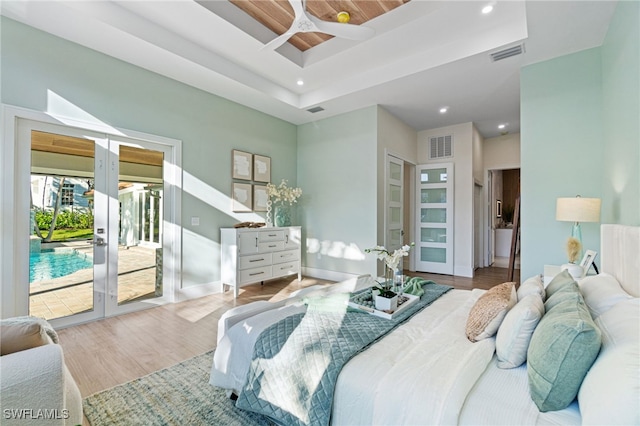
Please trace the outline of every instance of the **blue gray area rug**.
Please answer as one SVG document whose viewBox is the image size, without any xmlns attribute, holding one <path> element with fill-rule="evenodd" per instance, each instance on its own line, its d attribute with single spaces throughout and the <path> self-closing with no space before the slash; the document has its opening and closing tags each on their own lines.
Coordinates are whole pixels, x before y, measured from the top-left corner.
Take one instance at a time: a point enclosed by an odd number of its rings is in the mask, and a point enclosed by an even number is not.
<svg viewBox="0 0 640 426">
<path fill-rule="evenodd" d="M 234 405 L 226 396 L 224 390 L 212 386 L 208 383 L 213 357 L 213 351 L 195 357 L 176 365 L 130 382 L 90 396 L 83 400 L 84 414 L 92 426 L 105 425 L 115 426 L 120 425 L 214 425 L 263 426 L 272 424 L 266 417 L 238 409 Z"/>
</svg>

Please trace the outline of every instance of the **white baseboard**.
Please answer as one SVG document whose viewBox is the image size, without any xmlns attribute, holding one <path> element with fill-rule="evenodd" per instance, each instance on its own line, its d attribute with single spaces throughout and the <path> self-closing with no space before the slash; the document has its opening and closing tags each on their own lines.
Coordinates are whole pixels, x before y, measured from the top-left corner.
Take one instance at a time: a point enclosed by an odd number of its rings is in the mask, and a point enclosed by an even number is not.
<svg viewBox="0 0 640 426">
<path fill-rule="evenodd" d="M 322 269 L 303 267 L 302 270 L 302 274 L 305 276 L 310 277 L 337 282 L 346 280 L 357 277 L 361 274 L 354 274 L 335 271 L 331 271 Z"/>
<path fill-rule="evenodd" d="M 454 267 L 454 275 L 464 277 L 473 278 L 474 274 L 474 269 L 471 267 Z"/>
</svg>

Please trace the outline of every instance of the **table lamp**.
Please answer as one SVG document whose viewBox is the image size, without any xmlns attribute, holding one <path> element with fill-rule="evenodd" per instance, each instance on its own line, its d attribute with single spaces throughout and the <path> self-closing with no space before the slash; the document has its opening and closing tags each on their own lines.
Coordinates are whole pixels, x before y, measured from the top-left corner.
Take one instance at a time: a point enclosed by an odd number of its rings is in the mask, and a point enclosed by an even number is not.
<svg viewBox="0 0 640 426">
<path fill-rule="evenodd" d="M 581 248 L 577 258 L 582 259 L 582 236 L 580 222 L 598 222 L 600 218 L 601 199 L 597 198 L 585 198 L 578 196 L 570 198 L 558 198 L 556 208 L 556 220 L 561 221 L 567 221 L 574 222 L 572 230 L 571 236 L 580 242 Z"/>
</svg>

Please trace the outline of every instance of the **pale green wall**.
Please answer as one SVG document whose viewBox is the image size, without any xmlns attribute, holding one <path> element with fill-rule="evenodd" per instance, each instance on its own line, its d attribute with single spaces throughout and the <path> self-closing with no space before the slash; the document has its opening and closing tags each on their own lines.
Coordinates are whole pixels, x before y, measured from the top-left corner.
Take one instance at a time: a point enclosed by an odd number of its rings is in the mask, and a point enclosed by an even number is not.
<svg viewBox="0 0 640 426">
<path fill-rule="evenodd" d="M 604 171 L 602 219 L 603 223 L 618 223 L 635 226 L 640 225 L 640 40 L 640 2 L 621 1 L 618 6 L 602 49 L 604 134 L 605 146 L 603 155 L 604 161 Z"/>
<path fill-rule="evenodd" d="M 2 62 L 1 66 L 2 102 L 38 111 L 61 112 L 59 107 L 48 105 L 54 93 L 79 109 L 112 126 L 183 140 L 184 191 L 182 208 L 183 226 L 183 283 L 185 287 L 219 281 L 219 228 L 230 226 L 251 216 L 231 212 L 229 198 L 231 183 L 231 150 L 238 149 L 271 157 L 272 181 L 277 182 L 284 177 L 295 185 L 297 172 L 296 149 L 296 126 L 267 115 L 53 36 L 3 17 L 1 29 Z M 200 216 L 200 226 L 191 226 L 191 216 Z M 64 112 L 68 115 L 72 109 L 66 108 Z M 77 118 L 82 118 L 82 114 L 76 113 Z"/>
<path fill-rule="evenodd" d="M 603 46 L 523 68 L 521 77 L 522 157 L 522 278 L 542 272 L 543 264 L 557 264 L 565 262 L 564 243 L 570 232 L 571 224 L 555 221 L 555 201 L 556 197 L 578 195 L 602 198 L 601 223 L 616 223 L 636 226 L 640 224 L 640 17 L 640 5 L 636 2 L 619 2 Z M 600 250 L 599 224 L 582 224 L 585 248 Z"/>
<path fill-rule="evenodd" d="M 566 240 L 571 232 L 571 223 L 555 221 L 556 198 L 580 196 L 602 198 L 602 162 L 603 146 L 602 105 L 600 48 L 594 48 L 523 68 L 521 75 L 521 152 L 522 158 L 521 181 L 521 275 L 523 279 L 543 272 L 543 264 L 559 265 L 567 261 L 564 249 Z M 584 248 L 599 250 L 599 225 L 595 223 L 583 223 L 582 230 Z"/>
<path fill-rule="evenodd" d="M 369 107 L 298 127 L 298 183 L 304 192 L 297 210 L 306 245 L 303 255 L 303 264 L 313 275 L 331 278 L 331 272 L 350 274 L 376 274 L 376 256 L 363 254 L 364 249 L 377 245 L 376 229 L 377 223 L 377 152 L 377 107 Z"/>
</svg>

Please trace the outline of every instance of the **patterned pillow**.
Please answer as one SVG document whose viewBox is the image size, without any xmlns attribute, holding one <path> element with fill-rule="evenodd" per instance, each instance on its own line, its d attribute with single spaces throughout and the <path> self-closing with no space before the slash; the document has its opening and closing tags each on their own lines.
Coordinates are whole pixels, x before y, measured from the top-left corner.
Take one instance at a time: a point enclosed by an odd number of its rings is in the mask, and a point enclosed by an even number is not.
<svg viewBox="0 0 640 426">
<path fill-rule="evenodd" d="M 474 342 L 488 338 L 495 335 L 506 314 L 517 302 L 517 296 L 515 288 L 515 282 L 508 282 L 495 286 L 486 292 L 479 298 L 471 309 L 466 324 L 466 335 L 469 340 Z"/>
</svg>

